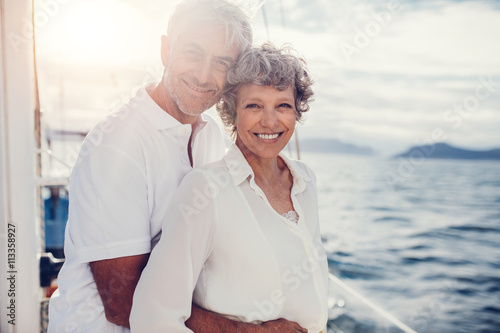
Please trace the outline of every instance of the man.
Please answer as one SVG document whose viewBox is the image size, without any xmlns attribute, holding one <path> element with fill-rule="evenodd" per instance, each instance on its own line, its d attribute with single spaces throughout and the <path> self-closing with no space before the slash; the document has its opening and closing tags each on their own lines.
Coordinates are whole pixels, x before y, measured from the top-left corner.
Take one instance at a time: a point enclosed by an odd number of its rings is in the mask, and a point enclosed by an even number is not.
<svg viewBox="0 0 500 333">
<path fill-rule="evenodd" d="M 65 247 L 66 261 L 58 277 L 59 289 L 51 299 L 49 313 L 49 332 L 128 332 L 130 311 L 134 289 L 151 251 L 159 238 L 162 219 L 169 214 L 166 210 L 182 178 L 193 168 L 221 158 L 225 151 L 220 129 L 213 119 L 202 113 L 218 101 L 223 88 L 227 70 L 245 48 L 251 44 L 252 35 L 248 19 L 239 8 L 223 0 L 186 0 L 178 6 L 169 21 L 168 36 L 162 36 L 161 58 L 165 68 L 161 82 L 142 88 L 129 103 L 97 125 L 88 135 L 83 144 L 71 177 L 69 222 L 67 226 Z M 188 326 L 196 332 L 299 332 L 303 331 L 298 325 L 282 319 L 258 325 L 234 322 L 194 306 Z"/>
</svg>

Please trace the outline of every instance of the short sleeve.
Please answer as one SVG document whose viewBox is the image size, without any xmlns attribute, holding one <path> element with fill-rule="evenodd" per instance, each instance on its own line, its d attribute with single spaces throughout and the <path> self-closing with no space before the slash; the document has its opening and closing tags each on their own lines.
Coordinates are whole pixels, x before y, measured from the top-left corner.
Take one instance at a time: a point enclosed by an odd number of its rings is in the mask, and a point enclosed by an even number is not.
<svg viewBox="0 0 500 333">
<path fill-rule="evenodd" d="M 144 164 L 141 159 L 141 152 L 139 145 L 115 144 L 106 143 L 94 144 L 87 141 L 83 145 L 78 159 L 72 174 L 70 184 L 70 201 L 68 231 L 69 241 L 73 242 L 76 253 L 77 261 L 87 262 L 146 253 L 150 252 L 150 236 L 147 181 Z"/>
</svg>

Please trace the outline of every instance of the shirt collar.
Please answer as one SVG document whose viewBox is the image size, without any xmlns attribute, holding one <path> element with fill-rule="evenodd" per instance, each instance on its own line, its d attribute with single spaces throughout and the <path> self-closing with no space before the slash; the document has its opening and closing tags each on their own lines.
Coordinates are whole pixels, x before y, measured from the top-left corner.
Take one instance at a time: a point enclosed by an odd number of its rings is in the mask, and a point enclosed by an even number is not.
<svg viewBox="0 0 500 333">
<path fill-rule="evenodd" d="M 254 177 L 253 171 L 238 147 L 233 143 L 225 155 L 224 160 L 229 171 L 236 185 L 239 185 L 250 176 Z M 311 180 L 310 176 L 305 171 L 300 168 L 295 166 L 294 162 L 289 159 L 281 152 L 279 155 L 287 165 L 293 177 L 294 187 L 297 186 L 298 192 L 302 192 L 306 186 L 305 182 Z"/>
<path fill-rule="evenodd" d="M 287 165 L 291 172 L 295 180 L 296 177 L 304 180 L 305 181 L 310 181 L 311 179 L 308 173 L 303 170 L 303 168 L 297 167 L 294 162 L 295 161 L 290 160 L 287 156 L 282 153 L 278 154 L 284 161 Z"/>
<path fill-rule="evenodd" d="M 229 173 L 233 178 L 236 185 L 240 185 L 244 180 L 251 176 L 253 177 L 253 171 L 240 150 L 237 146 L 233 143 L 230 147 L 225 156 L 224 155 L 224 160 L 228 169 Z"/>
<path fill-rule="evenodd" d="M 288 167 L 291 173 L 293 178 L 292 195 L 303 192 L 306 188 L 306 182 L 311 181 L 310 177 L 302 168 L 298 166 L 292 161 L 282 153 L 278 154 L 284 161 Z"/>
<path fill-rule="evenodd" d="M 192 127 L 188 124 L 182 124 L 159 106 L 151 97 L 148 92 L 155 88 L 156 83 L 149 82 L 140 88 L 132 100 L 136 107 L 157 130 L 174 130 L 184 126 Z M 202 113 L 195 126 L 197 133 L 206 126 L 207 122 L 205 117 Z"/>
</svg>

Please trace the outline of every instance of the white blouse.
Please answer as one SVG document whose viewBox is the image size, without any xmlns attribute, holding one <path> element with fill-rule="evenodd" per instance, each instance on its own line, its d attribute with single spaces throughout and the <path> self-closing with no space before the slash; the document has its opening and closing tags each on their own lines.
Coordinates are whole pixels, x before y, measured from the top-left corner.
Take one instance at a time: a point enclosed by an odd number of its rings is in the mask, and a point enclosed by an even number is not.
<svg viewBox="0 0 500 333">
<path fill-rule="evenodd" d="M 222 160 L 201 169 L 195 169 L 184 178 L 163 224 L 161 239 L 153 251 L 136 289 L 130 321 L 132 332 L 192 332 L 183 324 L 190 316 L 192 301 L 204 308 L 235 320 L 258 323 L 281 318 L 296 322 L 311 332 L 319 332 L 325 327 L 327 320 L 328 271 L 326 258 L 320 237 L 315 178 L 314 173 L 301 162 L 288 160 L 285 156 L 280 155 L 291 171 L 293 178 L 291 197 L 298 219 L 296 223 L 277 213 L 271 206 L 262 190 L 256 185 L 252 170 L 237 146 L 233 145 Z"/>
</svg>

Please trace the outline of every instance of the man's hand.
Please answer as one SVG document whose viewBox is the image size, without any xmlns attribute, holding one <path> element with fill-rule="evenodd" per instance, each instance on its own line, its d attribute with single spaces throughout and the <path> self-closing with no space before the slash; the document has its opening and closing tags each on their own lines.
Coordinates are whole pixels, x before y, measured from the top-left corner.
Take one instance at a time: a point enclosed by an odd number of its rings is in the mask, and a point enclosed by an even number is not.
<svg viewBox="0 0 500 333">
<path fill-rule="evenodd" d="M 133 295 L 137 284 L 143 270 L 149 258 L 149 254 L 139 255 L 91 262 L 90 267 L 93 274 L 96 285 L 104 307 L 106 319 L 110 322 L 119 326 L 130 327 L 129 318 L 132 305 Z"/>
<path fill-rule="evenodd" d="M 276 320 L 265 322 L 261 325 L 265 330 L 262 332 L 269 332 L 269 333 L 273 332 L 282 333 L 282 332 L 287 333 L 298 333 L 296 332 L 307 333 L 308 331 L 309 330 L 303 328 L 298 324 L 294 322 L 289 321 L 285 319 L 280 319 Z"/>
<path fill-rule="evenodd" d="M 192 308 L 191 316 L 185 323 L 188 328 L 197 333 L 295 333 L 299 332 L 304 333 L 308 331 L 296 323 L 285 319 L 281 319 L 265 322 L 260 325 L 236 321 L 231 320 L 221 315 L 204 309 L 193 303 Z"/>
</svg>

